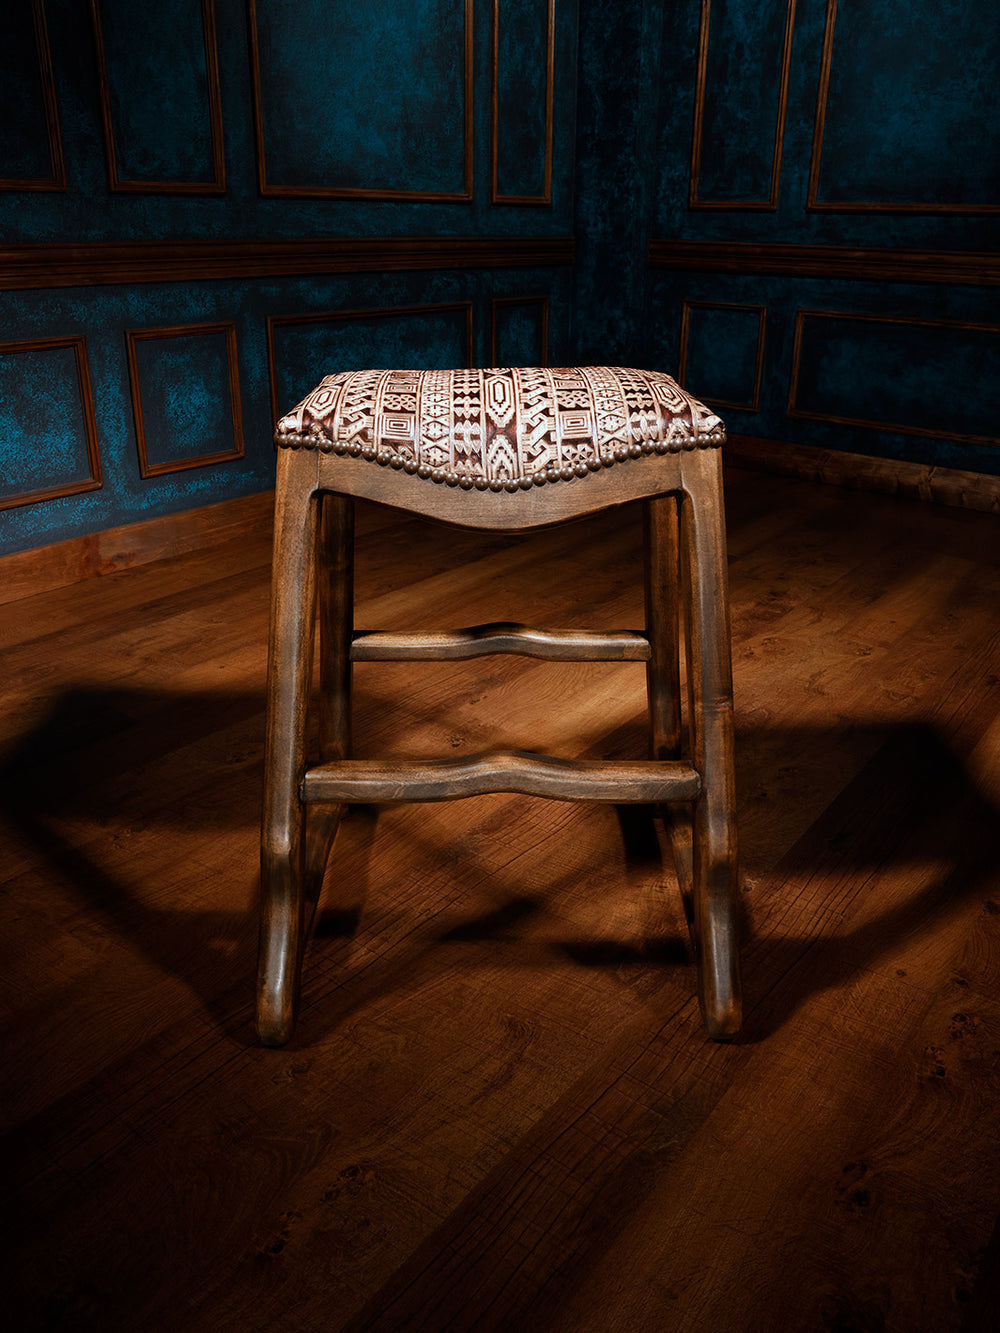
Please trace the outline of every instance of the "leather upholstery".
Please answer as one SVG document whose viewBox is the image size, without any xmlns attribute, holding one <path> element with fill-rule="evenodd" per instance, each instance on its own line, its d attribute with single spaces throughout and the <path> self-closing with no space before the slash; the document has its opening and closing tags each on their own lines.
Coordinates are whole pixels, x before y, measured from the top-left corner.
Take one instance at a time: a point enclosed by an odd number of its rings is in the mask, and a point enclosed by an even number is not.
<svg viewBox="0 0 1000 1333">
<path fill-rule="evenodd" d="M 275 440 L 279 447 L 308 448 L 355 456 L 464 489 L 514 490 L 571 478 L 643 455 L 719 446 L 725 437 L 721 419 L 663 373 L 616 367 L 502 368 L 430 371 L 374 370 L 340 372 L 329 376 L 277 424 Z"/>
</svg>

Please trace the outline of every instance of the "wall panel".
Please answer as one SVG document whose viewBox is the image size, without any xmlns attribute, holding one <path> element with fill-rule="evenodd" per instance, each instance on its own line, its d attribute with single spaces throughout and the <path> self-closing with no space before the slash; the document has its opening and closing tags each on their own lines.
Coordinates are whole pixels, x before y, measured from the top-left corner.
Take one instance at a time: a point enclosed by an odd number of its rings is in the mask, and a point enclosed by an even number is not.
<svg viewBox="0 0 1000 1333">
<path fill-rule="evenodd" d="M 555 64 L 555 32 L 556 0 L 493 0 L 492 198 L 495 203 L 547 204 L 551 201 Z"/>
<path fill-rule="evenodd" d="M 109 186 L 113 192 L 212 193 L 225 191 L 222 120 L 213 0 L 174 0 L 168 5 L 138 6 L 126 0 L 91 0 Z"/>
<path fill-rule="evenodd" d="M 1000 445 L 1000 325 L 867 314 L 847 311 L 801 309 L 797 313 L 787 416 L 976 444 Z"/>
<path fill-rule="evenodd" d="M 260 193 L 274 197 L 323 197 L 460 201 L 472 197 L 473 0 L 384 0 L 376 6 L 344 6 L 331 22 L 329 7 L 320 0 L 250 0 L 250 32 Z"/>
<path fill-rule="evenodd" d="M 272 417 L 276 418 L 299 402 L 324 376 L 340 370 L 382 367 L 413 369 L 451 368 L 473 364 L 473 307 L 470 301 L 421 306 L 326 312 L 268 318 L 268 358 L 271 389 Z"/>
<path fill-rule="evenodd" d="M 878 212 L 981 213 L 1000 212 L 1000 124 L 996 103 L 1000 74 L 1000 24 L 992 7 L 951 0 L 929 7 L 906 0 L 882 0 L 876 5 L 858 0 L 828 0 L 809 183 L 809 207 L 815 210 Z"/>
<path fill-rule="evenodd" d="M 140 473 L 144 478 L 243 458 L 245 452 L 237 352 L 237 329 L 232 322 L 126 331 L 126 343 Z"/>
<path fill-rule="evenodd" d="M 739 303 L 683 300 L 682 307 L 677 379 L 679 383 L 714 406 L 756 413 L 760 405 L 766 322 L 765 306 Z"/>
<path fill-rule="evenodd" d="M 549 300 L 547 296 L 522 297 L 493 298 L 491 305 L 490 364 L 498 366 L 548 366 L 549 315 Z"/>
<path fill-rule="evenodd" d="M 695 98 L 689 201 L 691 208 L 775 209 L 778 199 L 796 0 L 787 0 L 787 4 L 749 6 L 737 0 L 702 0 Z"/>
<path fill-rule="evenodd" d="M 0 190 L 63 190 L 66 180 L 44 0 L 31 0 L 30 4 L 11 4 L 4 12 L 3 40 L 0 44 Z"/>
<path fill-rule="evenodd" d="M 8 508 L 75 495 L 102 487 L 102 472 L 86 344 L 82 335 L 23 340 L 0 343 L 0 439 L 16 442 L 17 447 L 6 454 L 0 478 L 0 508 Z"/>
</svg>

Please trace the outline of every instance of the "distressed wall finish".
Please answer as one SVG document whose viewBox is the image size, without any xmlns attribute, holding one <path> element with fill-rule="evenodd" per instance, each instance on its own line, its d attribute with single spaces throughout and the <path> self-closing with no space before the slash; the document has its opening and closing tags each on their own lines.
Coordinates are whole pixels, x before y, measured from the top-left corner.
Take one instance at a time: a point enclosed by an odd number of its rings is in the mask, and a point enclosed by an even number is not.
<svg viewBox="0 0 1000 1333">
<path fill-rule="evenodd" d="M 691 208 L 775 208 L 777 200 L 787 103 L 787 86 L 797 0 L 786 0 L 786 4 L 748 5 L 739 0 L 702 0 L 695 98 L 689 201 Z"/>
<path fill-rule="evenodd" d="M 51 51 L 42 0 L 35 0 L 30 4 L 13 5 L 5 15 L 4 40 L 0 49 L 0 189 L 58 189 L 64 186 L 64 171 L 51 64 Z"/>
<path fill-rule="evenodd" d="M 493 29 L 494 88 L 493 95 L 493 197 L 495 202 L 548 204 L 551 200 L 552 174 L 553 102 L 555 85 L 555 36 L 556 0 L 494 0 Z"/>
<path fill-rule="evenodd" d="M 377 6 L 344 5 L 333 14 L 326 0 L 250 0 L 249 8 L 259 175 L 262 193 L 271 195 L 469 200 L 472 191 L 473 1 L 465 0 L 381 0 Z"/>
<path fill-rule="evenodd" d="M 238 335 L 235 322 L 223 322 L 126 331 L 126 345 L 140 475 L 146 477 L 242 458 L 245 452 L 238 357 Z"/>
<path fill-rule="evenodd" d="M 995 443 L 1000 411 L 1000 325 L 974 325 L 965 321 L 929 320 L 903 316 L 862 316 L 846 311 L 797 310 L 787 415 L 872 428 L 885 428 L 930 438 L 984 444 Z"/>
<path fill-rule="evenodd" d="M 437 191 L 464 193 L 461 133 L 463 0 L 393 0 L 367 5 L 331 0 L 338 22 L 321 21 L 303 33 L 298 15 L 311 15 L 312 3 L 287 3 L 292 33 L 271 50 L 259 47 L 261 73 L 273 75 L 290 62 L 297 63 L 300 98 L 283 106 L 289 123 L 268 121 L 264 98 L 267 179 L 278 187 L 306 185 L 306 195 L 291 201 L 281 193 L 262 195 L 259 188 L 250 8 L 246 0 L 214 0 L 225 191 L 215 196 L 139 191 L 110 205 L 93 19 L 87 0 L 37 0 L 47 15 L 54 87 L 69 187 L 65 193 L 23 192 L 16 198 L 0 191 L 0 234 L 4 242 L 157 240 L 339 236 L 566 236 L 572 233 L 576 87 L 576 0 L 557 0 L 555 12 L 551 205 L 494 205 L 492 197 L 493 0 L 474 0 L 472 28 L 472 198 L 465 203 L 419 197 Z M 204 100 L 198 92 L 191 107 L 142 127 L 146 148 L 173 177 L 194 169 L 204 176 Z M 360 47 L 349 26 L 363 20 L 382 27 L 397 9 L 420 36 L 401 73 L 418 81 L 414 90 L 386 62 L 393 52 L 383 46 Z M 122 93 L 137 79 L 149 45 L 138 7 L 119 0 L 99 0 L 102 16 L 115 4 L 126 17 L 122 41 L 132 45 L 131 65 L 119 65 L 115 82 Z M 205 55 L 196 24 L 198 4 L 185 0 L 181 6 L 161 5 L 193 39 L 178 45 L 190 67 L 176 72 L 182 86 L 200 87 Z M 370 162 L 345 130 L 359 115 L 348 106 L 353 89 L 360 89 L 367 105 L 374 89 L 380 101 L 364 141 L 375 155 Z M 534 97 L 545 84 L 536 46 L 510 53 L 508 70 L 520 67 L 529 83 L 525 97 Z M 44 122 L 17 102 L 17 140 L 29 135 L 32 170 L 39 168 Z M 537 188 L 538 144 L 532 136 L 528 161 L 508 163 L 516 188 Z M 296 141 L 299 128 L 305 141 L 322 145 L 323 171 L 309 179 Z M 312 191 L 352 187 L 401 192 L 401 198 L 338 197 Z M 277 0 L 255 0 L 256 29 L 265 30 Z M 534 13 L 538 0 L 500 0 L 501 20 L 505 11 Z M 200 144 L 197 155 L 182 140 L 196 124 Z M 503 153 L 517 154 L 510 141 L 504 126 Z M 541 112 L 527 111 L 535 135 Z M 357 62 L 337 65 L 338 51 Z M 443 77 L 447 99 L 434 90 Z"/>
<path fill-rule="evenodd" d="M 32 338 L 0 344 L 0 381 L 5 389 L 0 399 L 0 438 L 18 441 L 18 447 L 9 451 L 0 480 L 0 509 L 73 495 L 99 488 L 102 478 L 99 442 L 95 422 L 88 352 L 85 339 L 79 335 L 70 337 Z"/>
<path fill-rule="evenodd" d="M 170 5 L 138 6 L 125 0 L 91 0 L 99 90 L 110 186 L 115 190 L 209 193 L 224 190 L 224 159 L 213 0 L 173 0 Z"/>
<path fill-rule="evenodd" d="M 272 318 L 268 321 L 269 361 L 274 419 L 307 395 L 333 367 L 373 367 L 378 364 L 416 370 L 456 367 L 471 364 L 474 354 L 474 313 L 472 301 L 353 311 L 325 311 L 303 315 Z"/>
<path fill-rule="evenodd" d="M 819 87 L 809 198 L 811 208 L 926 212 L 1000 212 L 1000 135 L 997 128 L 997 87 L 1000 82 L 1000 28 L 994 8 L 961 0 L 945 0 L 930 6 L 906 0 L 881 0 L 877 7 L 864 0 L 837 0 L 828 4 Z"/>
<path fill-rule="evenodd" d="M 547 296 L 530 298 L 494 298 L 491 304 L 491 343 L 490 364 L 498 366 L 520 366 L 524 365 L 547 366 L 549 362 L 549 323 L 550 301 Z"/>
<path fill-rule="evenodd" d="M 377 5 L 321 0 L 187 0 L 148 9 L 119 0 L 17 0 L 0 59 L 0 99 L 9 112 L 0 133 L 0 301 L 0 551 L 11 551 L 270 488 L 275 471 L 270 423 L 321 375 L 345 366 L 489 364 L 498 350 L 511 357 L 569 359 L 577 16 L 572 0 L 387 0 Z M 349 249 L 353 238 L 378 247 L 384 269 Z"/>
<path fill-rule="evenodd" d="M 322 364 L 407 361 L 415 368 L 454 361 L 631 364 L 679 373 L 689 388 L 723 407 L 730 429 L 747 435 L 1000 475 L 995 403 L 1000 245 L 1000 30 L 988 0 L 675 0 L 388 0 L 379 6 L 310 0 L 180 0 L 145 17 L 123 0 L 21 0 L 11 8 L 0 65 L 0 195 L 0 286 L 4 286 L 0 391 L 5 425 L 0 549 L 10 550 L 265 488 L 272 479 L 271 411 Z M 962 407 L 942 416 L 931 388 L 947 377 Z M 30 442 L 31 407 L 48 421 L 49 451 Z M 171 386 L 186 387 L 189 413 Z"/>
<path fill-rule="evenodd" d="M 10 551 L 271 488 L 275 476 L 271 427 L 276 413 L 293 405 L 301 382 L 331 370 L 382 361 L 416 367 L 463 363 L 469 346 L 464 333 L 469 319 L 472 364 L 490 365 L 494 300 L 549 300 L 555 330 L 569 327 L 571 269 L 447 270 L 427 273 L 107 287 L 7 294 L 4 301 L 17 306 L 13 337 L 69 330 L 85 338 L 104 488 L 0 511 L 4 548 Z M 0 348 L 0 402 L 15 420 L 5 464 L 19 487 L 37 487 L 36 446 L 25 427 L 38 385 L 52 378 L 46 413 L 65 412 L 67 420 L 51 464 L 56 482 L 87 477 L 81 406 L 69 352 L 22 361 Z M 199 336 L 193 329 L 173 340 L 163 331 L 188 326 L 234 324 L 245 456 L 179 469 L 174 465 L 196 456 L 232 452 L 234 427 L 226 377 L 225 334 L 207 335 L 204 355 L 198 355 Z M 167 468 L 142 477 L 126 335 L 136 329 L 160 334 L 144 343 L 138 366 L 149 461 Z M 268 347 L 269 320 L 275 323 L 275 346 L 280 349 L 277 392 L 272 401 Z M 400 314 L 415 307 L 451 307 L 446 317 L 421 319 Z M 168 361 L 184 376 L 185 398 L 171 397 Z M 201 405 L 206 413 L 202 431 L 191 411 Z"/>
<path fill-rule="evenodd" d="M 677 356 L 677 378 L 680 385 L 697 385 L 699 396 L 719 409 L 755 412 L 759 409 L 766 333 L 766 307 L 746 303 L 684 300 L 682 311 L 679 349 Z M 717 355 L 720 345 L 727 349 L 724 358 Z"/>
<path fill-rule="evenodd" d="M 645 358 L 648 308 L 648 249 L 655 213 L 656 186 L 656 109 L 662 89 L 671 87 L 672 75 L 665 79 L 662 52 L 665 7 L 648 0 L 620 0 L 612 6 L 600 0 L 579 0 L 579 87 L 575 231 L 577 243 L 573 338 L 574 360 L 581 364 L 659 365 Z"/>
<path fill-rule="evenodd" d="M 752 436 L 1000 475 L 1000 421 L 996 409 L 1000 372 L 996 288 L 1000 270 L 985 257 L 1000 250 L 1000 25 L 988 0 L 798 0 L 761 6 L 748 0 L 686 0 L 668 8 L 659 49 L 672 78 L 661 87 L 655 113 L 652 268 L 647 319 L 633 324 L 635 356 L 652 364 L 679 367 L 690 389 L 723 403 L 729 429 Z M 766 331 L 761 345 L 752 332 L 761 313 Z M 759 393 L 748 393 L 759 360 Z"/>
</svg>

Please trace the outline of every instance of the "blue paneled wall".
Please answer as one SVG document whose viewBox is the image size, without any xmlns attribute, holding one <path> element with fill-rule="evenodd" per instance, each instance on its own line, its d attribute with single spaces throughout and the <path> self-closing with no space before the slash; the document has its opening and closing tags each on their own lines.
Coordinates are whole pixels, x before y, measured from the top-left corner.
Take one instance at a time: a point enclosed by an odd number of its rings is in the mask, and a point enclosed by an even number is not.
<svg viewBox="0 0 1000 1333">
<path fill-rule="evenodd" d="M 273 484 L 272 421 L 323 374 L 343 366 L 488 364 L 498 354 L 529 362 L 567 358 L 571 299 L 576 17 L 573 7 L 537 0 L 218 0 L 172 0 L 150 7 L 117 0 L 14 0 L 0 55 L 0 427 L 0 549 L 9 551 L 267 488 Z M 370 249 L 343 253 L 351 237 Z"/>
<path fill-rule="evenodd" d="M 988 0 L 913 0 L 689 0 L 667 7 L 658 43 L 664 77 L 655 110 L 655 196 L 648 315 L 635 355 L 681 370 L 690 386 L 714 402 L 744 404 L 724 409 L 729 428 L 744 435 L 1000 475 L 1000 429 L 995 408 L 1000 377 L 1000 23 Z M 747 395 L 751 366 L 761 364 L 760 395 Z"/>
<path fill-rule="evenodd" d="M 0 54 L 0 550 L 13 550 L 269 487 L 274 473 L 270 422 L 321 374 L 340 365 L 613 361 L 666 368 L 723 410 L 731 430 L 750 436 L 1000 474 L 996 411 L 1000 370 L 998 219 L 1000 215 L 1000 29 L 988 0 L 616 0 L 172 0 L 150 8 L 118 0 L 10 0 Z"/>
</svg>

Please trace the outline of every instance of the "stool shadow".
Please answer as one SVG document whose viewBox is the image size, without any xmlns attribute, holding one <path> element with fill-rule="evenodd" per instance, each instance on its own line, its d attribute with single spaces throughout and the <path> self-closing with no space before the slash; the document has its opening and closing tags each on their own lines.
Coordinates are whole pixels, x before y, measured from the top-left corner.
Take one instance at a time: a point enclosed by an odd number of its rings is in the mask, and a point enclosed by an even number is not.
<svg viewBox="0 0 1000 1333">
<path fill-rule="evenodd" d="M 264 705 L 263 692 L 177 692 L 120 688 L 71 691 L 0 760 L 0 814 L 113 933 L 128 940 L 155 965 L 183 979 L 233 1040 L 249 1043 L 256 939 L 254 900 Z M 802 834 L 780 856 L 756 830 L 752 805 L 746 817 L 747 870 L 764 876 L 770 896 L 823 879 L 842 886 L 910 865 L 941 863 L 948 867 L 851 931 L 788 935 L 748 932 L 743 946 L 748 1018 L 743 1040 L 754 1041 L 779 1028 L 808 997 L 873 967 L 905 938 L 930 930 L 977 894 L 993 891 L 1000 862 L 1000 812 L 978 787 L 939 733 L 923 723 L 887 724 L 864 720 L 847 729 L 744 727 L 737 745 L 746 785 L 779 790 L 783 781 L 820 787 L 832 762 L 849 745 L 856 769 Z M 321 902 L 303 994 L 309 1024 L 300 1025 L 299 1045 L 315 1040 L 376 994 L 403 988 L 430 969 L 454 965 L 453 945 L 463 946 L 463 965 L 475 965 L 476 951 L 503 940 L 522 966 L 526 959 L 546 967 L 558 956 L 586 968 L 671 968 L 691 962 L 686 941 L 654 930 L 639 938 L 591 937 L 531 939 L 530 928 L 548 913 L 548 902 L 563 886 L 557 873 L 542 894 L 494 881 L 494 906 L 446 926 L 417 931 L 346 983 L 341 971 L 342 949 L 358 933 L 378 829 L 378 810 L 352 811 L 350 901 Z M 105 834 L 130 817 L 137 825 L 246 834 L 246 895 L 238 908 L 179 911 L 143 899 L 141 864 L 127 876 L 102 852 L 101 837 L 72 840 L 59 823 L 88 821 Z M 663 848 L 650 807 L 618 808 L 625 870 L 666 875 Z M 605 738 L 604 753 L 612 754 L 639 734 L 632 726 Z M 417 834 L 418 851 L 441 854 Z M 787 755 L 800 756 L 789 779 Z M 809 967 L 796 966 L 809 953 Z"/>
</svg>

